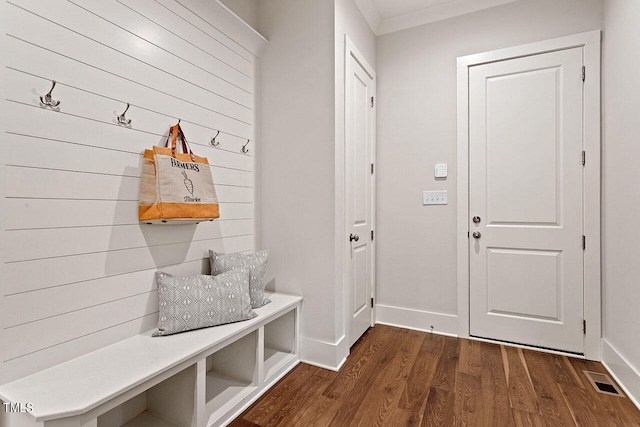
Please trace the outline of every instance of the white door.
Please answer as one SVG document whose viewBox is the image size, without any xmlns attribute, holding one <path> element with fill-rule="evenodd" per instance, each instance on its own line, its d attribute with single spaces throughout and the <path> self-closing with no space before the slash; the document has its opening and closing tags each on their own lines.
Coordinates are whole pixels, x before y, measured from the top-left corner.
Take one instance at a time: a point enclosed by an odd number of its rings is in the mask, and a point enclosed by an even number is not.
<svg viewBox="0 0 640 427">
<path fill-rule="evenodd" d="M 353 46 L 347 42 L 346 58 L 345 103 L 345 197 L 346 231 L 345 242 L 348 246 L 347 264 L 349 293 L 348 308 L 349 314 L 348 337 L 350 346 L 372 325 L 373 265 L 374 260 L 373 241 L 373 185 L 374 109 L 373 100 L 375 89 L 375 81 L 373 72 Z"/>
<path fill-rule="evenodd" d="M 470 335 L 583 354 L 583 214 L 582 210 L 583 182 L 582 152 L 583 148 L 583 48 L 563 50 L 469 67 L 469 177 L 470 331 Z"/>
</svg>

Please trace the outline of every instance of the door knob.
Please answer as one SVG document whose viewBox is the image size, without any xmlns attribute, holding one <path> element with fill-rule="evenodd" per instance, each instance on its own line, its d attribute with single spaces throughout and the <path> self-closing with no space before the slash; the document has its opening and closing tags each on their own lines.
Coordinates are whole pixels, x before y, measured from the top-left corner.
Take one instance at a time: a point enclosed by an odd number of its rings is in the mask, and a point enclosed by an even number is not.
<svg viewBox="0 0 640 427">
<path fill-rule="evenodd" d="M 481 222 L 481 218 L 478 216 L 474 216 L 472 220 L 475 224 L 477 224 Z"/>
<path fill-rule="evenodd" d="M 479 239 L 481 237 L 481 233 L 477 231 L 474 231 L 472 235 L 475 239 Z"/>
<path fill-rule="evenodd" d="M 359 235 L 357 234 L 353 235 L 355 234 L 350 234 L 350 241 L 356 241 L 356 243 L 359 239 Z"/>
</svg>

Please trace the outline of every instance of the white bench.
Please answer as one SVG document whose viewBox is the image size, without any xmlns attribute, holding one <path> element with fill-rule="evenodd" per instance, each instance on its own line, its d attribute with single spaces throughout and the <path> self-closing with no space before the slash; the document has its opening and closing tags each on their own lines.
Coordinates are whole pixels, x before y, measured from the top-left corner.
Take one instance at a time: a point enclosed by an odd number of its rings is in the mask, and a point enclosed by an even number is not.
<svg viewBox="0 0 640 427">
<path fill-rule="evenodd" d="M 12 405 L 0 406 L 0 425 L 7 427 L 37 426 L 46 427 L 113 427 L 117 426 L 196 427 L 226 425 L 299 362 L 299 313 L 302 297 L 275 293 L 269 295 L 271 303 L 254 311 L 259 315 L 251 320 L 162 337 L 151 337 L 152 331 L 135 336 L 61 364 L 0 386 L 0 400 L 4 403 L 14 403 L 13 409 L 26 412 L 6 412 Z"/>
</svg>

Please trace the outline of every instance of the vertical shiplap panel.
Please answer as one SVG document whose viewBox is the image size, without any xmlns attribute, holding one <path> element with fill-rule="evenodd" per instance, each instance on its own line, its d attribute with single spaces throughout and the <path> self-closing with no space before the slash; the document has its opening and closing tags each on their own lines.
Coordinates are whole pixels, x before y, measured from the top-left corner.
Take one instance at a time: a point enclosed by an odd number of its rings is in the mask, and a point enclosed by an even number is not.
<svg viewBox="0 0 640 427">
<path fill-rule="evenodd" d="M 3 159 L 0 174 L 0 210 L 3 252 L 0 323 L 0 384 L 64 361 L 153 327 L 157 320 L 157 291 L 153 276 L 158 269 L 174 274 L 208 273 L 208 249 L 225 252 L 254 250 L 255 242 L 254 140 L 256 55 L 265 40 L 214 1 L 186 0 L 112 0 L 99 2 L 84 0 L 11 0 L 2 3 L 2 111 Z M 209 159 L 220 204 L 221 218 L 212 222 L 180 226 L 146 226 L 137 222 L 137 202 L 143 150 L 165 142 L 168 128 L 179 119 L 194 152 Z M 62 103 L 56 108 L 42 106 L 38 98 L 49 90 L 52 80 L 58 81 L 52 97 Z M 116 118 L 129 102 L 130 126 L 119 125 Z M 240 150 L 249 139 L 251 150 L 247 155 Z M 209 143 L 215 135 L 221 144 L 215 148 Z"/>
</svg>

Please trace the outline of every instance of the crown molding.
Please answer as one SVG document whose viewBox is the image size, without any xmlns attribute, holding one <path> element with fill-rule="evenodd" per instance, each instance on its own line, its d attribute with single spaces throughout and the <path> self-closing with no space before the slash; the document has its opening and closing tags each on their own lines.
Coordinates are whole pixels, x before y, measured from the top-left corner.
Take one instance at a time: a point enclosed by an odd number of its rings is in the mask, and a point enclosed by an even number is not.
<svg viewBox="0 0 640 427">
<path fill-rule="evenodd" d="M 410 12 L 389 17 L 385 19 L 381 18 L 373 0 L 355 0 L 358 7 L 376 36 L 390 33 L 422 25 L 489 8 L 513 2 L 518 0 L 450 0 Z"/>
</svg>

